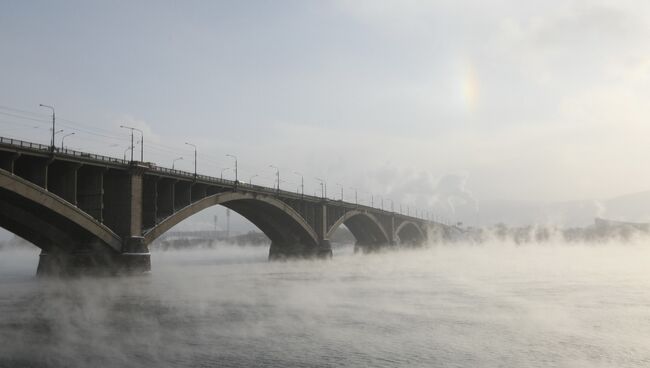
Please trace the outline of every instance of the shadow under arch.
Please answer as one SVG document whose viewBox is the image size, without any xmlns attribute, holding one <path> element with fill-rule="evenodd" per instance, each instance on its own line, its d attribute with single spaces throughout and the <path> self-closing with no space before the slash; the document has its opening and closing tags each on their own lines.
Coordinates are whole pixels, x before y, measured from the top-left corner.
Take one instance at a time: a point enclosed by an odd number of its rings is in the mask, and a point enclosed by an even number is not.
<svg viewBox="0 0 650 368">
<path fill-rule="evenodd" d="M 22 178 L 0 169 L 0 226 L 47 252 L 52 252 L 99 251 L 111 254 L 116 254 L 122 251 L 122 239 L 107 227 L 77 207 L 56 195 Z"/>
<path fill-rule="evenodd" d="M 414 245 L 421 244 L 427 239 L 425 232 L 415 223 L 411 221 L 403 221 L 397 228 L 395 231 L 396 238 L 398 239 L 401 244 L 410 244 Z"/>
<path fill-rule="evenodd" d="M 271 241 L 270 258 L 277 254 L 303 256 L 317 251 L 319 243 L 317 233 L 305 220 L 300 214 L 287 204 L 271 196 L 253 193 L 231 192 L 222 192 L 201 199 L 183 208 L 166 218 L 154 227 L 144 233 L 144 244 L 149 245 L 157 238 L 180 222 L 207 208 L 218 205 L 222 205 L 238 213 L 259 228 Z"/>
<path fill-rule="evenodd" d="M 387 232 L 375 216 L 364 211 L 354 210 L 350 210 L 338 219 L 330 228 L 325 238 L 329 239 L 342 223 L 346 226 L 354 236 L 357 242 L 356 245 L 363 246 L 377 246 L 391 244 L 391 239 Z"/>
</svg>

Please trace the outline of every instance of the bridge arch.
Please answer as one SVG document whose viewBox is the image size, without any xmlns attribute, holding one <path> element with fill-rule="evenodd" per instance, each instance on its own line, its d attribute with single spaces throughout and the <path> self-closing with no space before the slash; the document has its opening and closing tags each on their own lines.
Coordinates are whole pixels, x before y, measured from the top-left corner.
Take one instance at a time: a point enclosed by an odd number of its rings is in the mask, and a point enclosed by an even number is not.
<svg viewBox="0 0 650 368">
<path fill-rule="evenodd" d="M 58 196 L 28 181 L 5 170 L 0 169 L 0 226 L 46 251 L 62 251 L 66 252 L 77 251 L 80 245 L 88 250 L 108 251 L 114 253 L 122 251 L 122 239 L 107 227 L 80 209 Z"/>
<path fill-rule="evenodd" d="M 391 243 L 391 238 L 378 219 L 372 214 L 365 211 L 355 210 L 348 211 L 335 222 L 330 228 L 325 238 L 329 239 L 342 223 L 346 225 L 346 226 L 355 237 L 359 245 L 372 245 L 387 244 Z"/>
<path fill-rule="evenodd" d="M 396 237 L 399 239 L 400 243 L 415 244 L 419 244 L 425 241 L 427 237 L 425 232 L 415 223 L 411 221 L 404 221 L 396 228 L 395 233 Z"/>
<path fill-rule="evenodd" d="M 316 248 L 319 244 L 316 232 L 299 213 L 287 204 L 272 196 L 254 193 L 234 192 L 222 192 L 201 199 L 192 203 L 169 216 L 154 227 L 145 232 L 144 237 L 145 244 L 149 245 L 157 238 L 177 224 L 203 210 L 216 205 L 222 205 L 238 213 L 258 227 L 272 242 L 271 247 L 290 248 L 294 250 L 298 248 Z"/>
</svg>

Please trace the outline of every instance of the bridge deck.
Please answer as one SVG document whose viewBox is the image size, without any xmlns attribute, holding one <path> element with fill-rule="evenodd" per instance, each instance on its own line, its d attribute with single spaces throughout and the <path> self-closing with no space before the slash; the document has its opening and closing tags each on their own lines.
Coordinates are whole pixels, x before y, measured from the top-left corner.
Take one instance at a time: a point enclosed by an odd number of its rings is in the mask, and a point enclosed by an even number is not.
<svg viewBox="0 0 650 368">
<path fill-rule="evenodd" d="M 327 202 L 351 209 L 355 209 L 396 215 L 407 219 L 432 221 L 419 216 L 413 216 L 372 206 L 298 193 L 290 191 L 257 185 L 253 185 L 243 182 L 237 182 L 207 175 L 197 174 L 181 170 L 162 167 L 150 162 L 139 163 L 137 164 L 146 166 L 148 172 L 166 178 L 189 180 L 208 185 L 216 185 L 229 188 L 248 191 L 263 194 L 267 194 L 314 202 Z M 54 157 L 58 160 L 62 160 L 93 165 L 127 170 L 135 162 L 108 156 L 73 150 L 56 148 L 52 154 L 52 146 L 10 138 L 0 137 L 0 149 L 20 153 L 26 153 L 43 157 Z M 435 222 L 446 223 L 441 220 Z"/>
</svg>

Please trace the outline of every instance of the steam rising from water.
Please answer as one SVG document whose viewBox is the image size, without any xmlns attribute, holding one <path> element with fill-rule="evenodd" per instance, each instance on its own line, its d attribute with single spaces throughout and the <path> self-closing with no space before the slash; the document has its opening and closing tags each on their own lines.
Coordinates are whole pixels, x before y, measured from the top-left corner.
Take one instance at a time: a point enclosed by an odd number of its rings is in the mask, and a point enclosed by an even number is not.
<svg viewBox="0 0 650 368">
<path fill-rule="evenodd" d="M 455 201 L 464 204 L 473 205 L 475 211 L 478 211 L 478 201 L 475 199 L 470 191 L 466 189 L 467 174 L 450 174 L 441 178 L 433 191 L 435 200 L 437 203 L 441 204 L 444 209 L 449 211 L 453 215 L 456 211 Z"/>
<path fill-rule="evenodd" d="M 153 273 L 143 277 L 63 280 L 34 280 L 37 252 L 14 251 L 1 253 L 0 269 L 0 367 L 31 366 L 149 366 L 214 366 L 237 367 L 264 366 L 361 366 L 548 367 L 647 366 L 650 359 L 650 272 L 647 267 L 650 250 L 644 243 L 591 246 L 555 244 L 516 246 L 509 243 L 490 242 L 481 246 L 453 245 L 354 256 L 347 248 L 339 249 L 332 261 L 266 262 L 266 248 L 228 247 L 206 250 L 160 252 L 153 255 Z"/>
</svg>

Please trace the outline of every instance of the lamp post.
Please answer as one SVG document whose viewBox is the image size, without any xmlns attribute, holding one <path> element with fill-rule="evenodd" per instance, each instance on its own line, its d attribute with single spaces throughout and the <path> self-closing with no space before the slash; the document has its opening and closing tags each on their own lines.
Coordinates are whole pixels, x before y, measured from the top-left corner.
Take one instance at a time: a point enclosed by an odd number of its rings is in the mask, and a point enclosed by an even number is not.
<svg viewBox="0 0 650 368">
<path fill-rule="evenodd" d="M 172 166 L 172 170 L 174 170 L 175 166 L 175 162 L 179 160 L 183 160 L 183 157 L 180 157 L 173 159 Z"/>
<path fill-rule="evenodd" d="M 62 129 L 59 130 L 54 132 L 54 135 L 64 132 L 64 130 Z"/>
<path fill-rule="evenodd" d="M 196 179 L 197 173 L 197 146 L 191 143 L 185 142 L 185 144 L 193 147 L 194 149 L 194 175 Z"/>
<path fill-rule="evenodd" d="M 340 200 L 343 201 L 343 195 L 344 197 L 343 189 L 343 185 L 339 183 L 336 183 L 336 185 L 340 186 L 340 196 L 341 196 Z"/>
<path fill-rule="evenodd" d="M 394 212 L 394 201 L 392 199 L 388 198 L 386 198 L 386 200 L 391 202 L 391 212 Z"/>
<path fill-rule="evenodd" d="M 249 185 L 252 185 L 252 179 L 256 177 L 258 177 L 258 175 L 256 174 L 254 175 L 252 175 L 249 179 Z"/>
<path fill-rule="evenodd" d="M 378 195 L 379 198 L 380 196 L 380 207 L 383 212 L 383 197 L 382 195 Z"/>
<path fill-rule="evenodd" d="M 355 196 L 355 205 L 358 206 L 358 199 L 357 192 L 357 188 L 351 187 L 349 188 L 353 190 L 354 190 Z"/>
<path fill-rule="evenodd" d="M 141 143 L 140 141 L 141 147 L 141 160 L 139 161 L 143 162 L 143 145 L 144 147 L 143 140 L 143 131 L 137 128 L 132 127 L 124 125 L 120 125 L 120 128 L 129 129 L 131 130 L 131 145 L 134 146 L 133 137 L 133 130 L 137 131 L 141 133 Z M 133 150 L 131 153 L 131 161 L 133 161 Z"/>
<path fill-rule="evenodd" d="M 302 173 L 298 172 L 294 172 L 294 174 L 300 176 L 301 178 L 301 196 L 304 197 L 304 175 Z"/>
<path fill-rule="evenodd" d="M 236 156 L 231 154 L 226 154 L 227 157 L 229 157 L 233 158 L 235 163 L 234 168 L 235 178 L 235 182 L 238 182 L 238 161 Z"/>
<path fill-rule="evenodd" d="M 321 195 L 324 200 L 326 195 L 325 191 L 324 186 L 325 181 L 323 179 L 316 177 L 315 179 L 320 182 L 321 188 Z"/>
<path fill-rule="evenodd" d="M 279 168 L 273 165 L 269 165 L 269 167 L 274 168 L 276 171 L 277 187 L 277 191 L 279 194 L 280 188 L 280 175 Z"/>
<path fill-rule="evenodd" d="M 43 104 L 39 104 L 40 107 L 43 107 L 48 108 L 52 110 L 52 128 L 51 147 L 51 151 L 54 152 L 55 148 L 55 142 L 54 138 L 55 134 L 55 110 L 53 106 L 51 106 Z"/>
<path fill-rule="evenodd" d="M 220 179 L 223 180 L 223 173 L 231 168 L 224 168 L 221 170 Z"/>
<path fill-rule="evenodd" d="M 64 148 L 64 141 L 66 137 L 73 135 L 75 135 L 75 132 L 74 132 L 67 134 L 62 137 L 61 146 L 61 150 L 65 149 Z"/>
<path fill-rule="evenodd" d="M 132 150 L 133 148 L 133 146 L 128 146 L 124 151 L 123 158 L 125 162 L 126 160 L 126 155 L 127 151 Z"/>
</svg>

